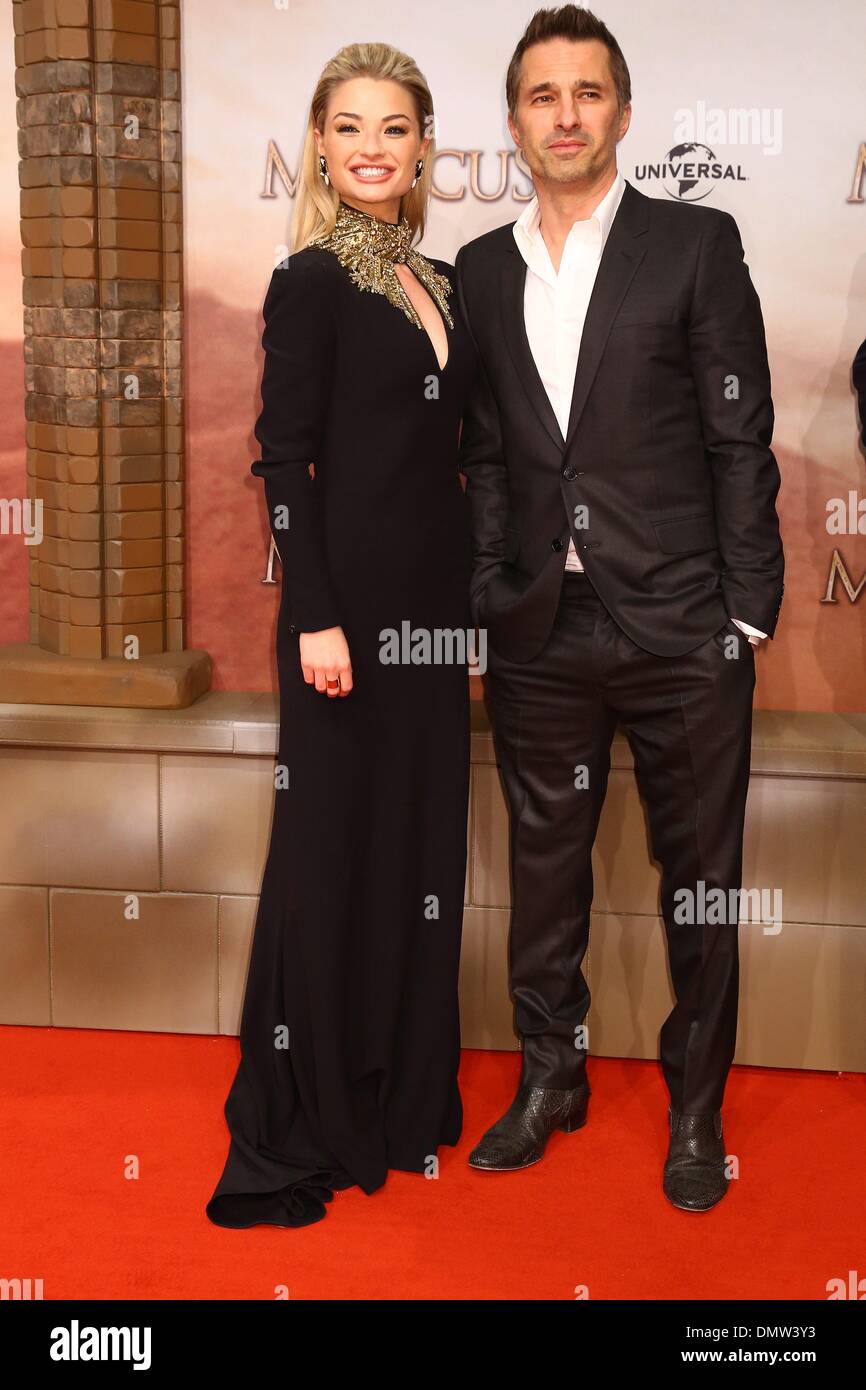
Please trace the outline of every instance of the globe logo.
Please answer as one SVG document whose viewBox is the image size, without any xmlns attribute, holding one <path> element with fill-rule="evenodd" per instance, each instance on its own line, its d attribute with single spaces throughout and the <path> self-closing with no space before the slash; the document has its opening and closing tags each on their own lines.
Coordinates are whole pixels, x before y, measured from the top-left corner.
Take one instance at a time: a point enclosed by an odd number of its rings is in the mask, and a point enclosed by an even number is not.
<svg viewBox="0 0 866 1390">
<path fill-rule="evenodd" d="M 685 143 L 672 148 L 665 157 L 664 172 L 664 185 L 666 193 L 682 201 L 695 202 L 705 198 L 712 189 L 711 177 L 718 178 L 720 167 L 713 151 L 705 145 L 696 143 Z M 715 165 L 715 173 L 711 174 Z"/>
</svg>

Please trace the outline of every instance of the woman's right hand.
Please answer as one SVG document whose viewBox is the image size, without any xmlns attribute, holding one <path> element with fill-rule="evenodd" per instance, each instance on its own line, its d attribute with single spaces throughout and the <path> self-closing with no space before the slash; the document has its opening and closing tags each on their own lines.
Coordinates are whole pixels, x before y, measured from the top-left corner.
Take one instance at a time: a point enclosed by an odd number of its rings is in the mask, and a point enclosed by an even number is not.
<svg viewBox="0 0 866 1390">
<path fill-rule="evenodd" d="M 346 696 L 352 689 L 352 673 L 348 646 L 342 627 L 338 626 L 314 632 L 300 633 L 299 642 L 300 659 L 305 683 L 314 684 L 317 691 L 327 694 L 329 698 Z M 333 685 L 329 689 L 327 682 L 339 679 L 339 688 Z"/>
</svg>

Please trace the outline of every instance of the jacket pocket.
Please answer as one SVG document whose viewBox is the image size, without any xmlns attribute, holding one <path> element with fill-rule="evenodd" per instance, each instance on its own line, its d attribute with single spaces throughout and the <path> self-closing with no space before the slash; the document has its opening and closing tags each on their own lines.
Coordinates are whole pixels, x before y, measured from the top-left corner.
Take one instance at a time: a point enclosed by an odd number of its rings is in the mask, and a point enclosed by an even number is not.
<svg viewBox="0 0 866 1390">
<path fill-rule="evenodd" d="M 662 522 L 653 522 L 658 543 L 661 549 L 667 553 L 698 552 L 717 548 L 718 540 L 714 520 L 711 514 L 703 514 Z"/>
</svg>

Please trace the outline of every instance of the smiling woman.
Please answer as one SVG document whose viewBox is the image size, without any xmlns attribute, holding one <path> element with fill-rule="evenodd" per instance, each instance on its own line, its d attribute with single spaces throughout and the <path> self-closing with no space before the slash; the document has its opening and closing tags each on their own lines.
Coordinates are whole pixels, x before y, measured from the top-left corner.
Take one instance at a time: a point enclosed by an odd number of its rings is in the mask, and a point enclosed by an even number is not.
<svg viewBox="0 0 866 1390">
<path fill-rule="evenodd" d="M 458 971 L 466 861 L 469 755 L 468 650 L 443 654 L 434 634 L 471 631 L 468 595 L 471 554 L 467 508 L 458 473 L 458 427 L 478 367 L 473 343 L 455 309 L 454 267 L 421 255 L 412 244 L 424 222 L 433 103 L 413 60 L 381 44 L 342 50 L 326 69 L 314 93 L 295 220 L 295 253 L 273 273 L 264 306 L 262 408 L 255 431 L 262 453 L 251 469 L 261 478 L 284 575 L 276 637 L 280 687 L 280 735 L 273 825 L 254 935 L 241 1027 L 241 1060 L 225 1109 L 231 1137 L 230 1154 L 206 1213 L 217 1226 L 305 1225 L 323 1218 L 334 1191 L 357 1183 L 368 1194 L 384 1184 L 389 1168 L 428 1174 L 440 1145 L 455 1145 L 460 1135 Z M 404 622 L 422 636 L 423 660 L 395 661 L 382 648 L 382 631 L 402 631 Z"/>
<path fill-rule="evenodd" d="M 327 111 L 313 127 L 322 178 L 340 194 L 341 210 L 351 207 L 378 219 L 384 228 L 398 224 L 400 201 L 393 192 L 397 183 L 411 180 L 409 192 L 420 184 L 426 159 L 432 169 L 432 137 L 425 133 L 429 120 L 420 123 L 417 113 L 403 109 L 413 105 L 400 83 L 361 75 L 341 83 L 339 104 L 358 108 Z M 404 246 L 396 247 L 387 260 L 403 291 L 394 302 L 407 298 L 414 313 L 409 315 L 429 336 L 440 371 L 447 365 L 448 344 L 442 314 L 453 324 L 442 294 L 449 292 L 445 282 L 438 283 L 425 259 L 410 251 L 410 244 L 418 225 L 423 232 L 423 219 L 406 216 Z M 395 110 L 380 114 L 382 101 L 389 106 L 392 94 Z M 431 180 L 429 173 L 421 188 L 425 201 Z M 353 267 L 363 288 L 368 287 L 356 263 Z"/>
</svg>

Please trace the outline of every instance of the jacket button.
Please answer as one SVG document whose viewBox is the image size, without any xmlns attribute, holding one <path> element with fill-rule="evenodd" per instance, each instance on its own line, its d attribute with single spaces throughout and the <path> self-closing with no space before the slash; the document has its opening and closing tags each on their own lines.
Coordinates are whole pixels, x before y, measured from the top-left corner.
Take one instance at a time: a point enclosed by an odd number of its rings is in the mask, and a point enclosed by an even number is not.
<svg viewBox="0 0 866 1390">
<path fill-rule="evenodd" d="M 561 551 L 563 547 L 563 543 L 561 539 L 557 538 L 551 542 L 551 549 L 556 552 Z"/>
<path fill-rule="evenodd" d="M 570 481 L 575 479 L 578 476 L 576 472 L 571 466 L 567 466 L 562 471 L 564 478 Z"/>
<path fill-rule="evenodd" d="M 289 628 L 289 632 L 293 634 L 297 631 L 296 625 L 292 624 Z"/>
</svg>

